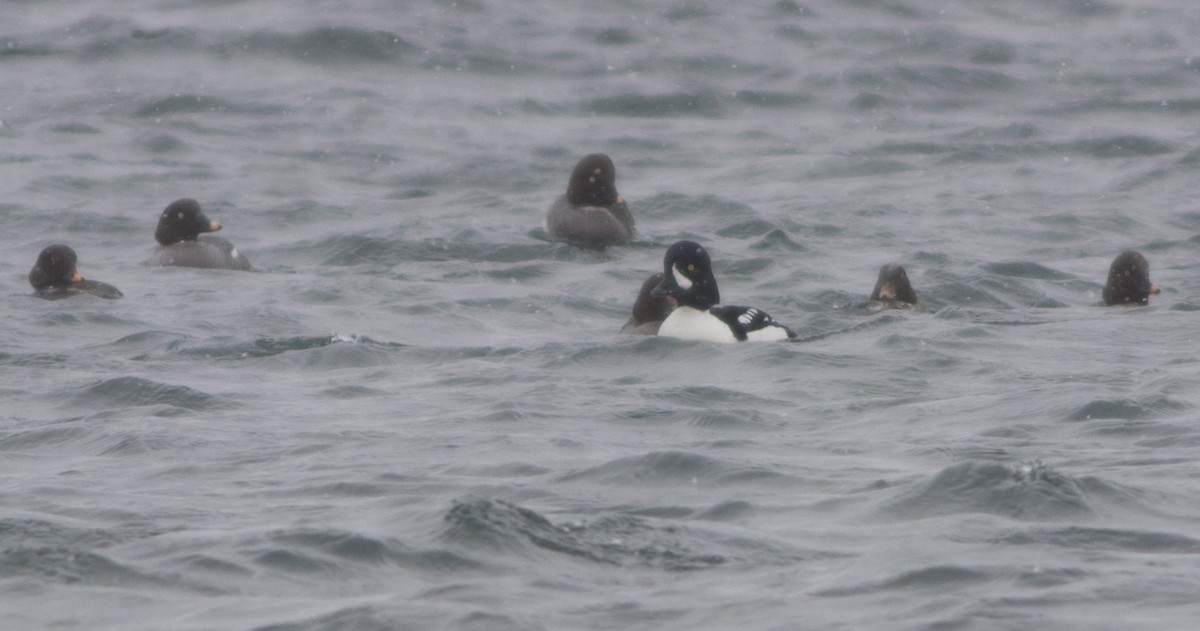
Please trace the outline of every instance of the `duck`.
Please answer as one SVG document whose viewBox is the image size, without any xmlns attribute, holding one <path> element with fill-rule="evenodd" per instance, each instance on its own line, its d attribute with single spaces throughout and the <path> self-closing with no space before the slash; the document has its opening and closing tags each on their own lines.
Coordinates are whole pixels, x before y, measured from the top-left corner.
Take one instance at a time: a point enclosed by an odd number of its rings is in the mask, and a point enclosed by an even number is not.
<svg viewBox="0 0 1200 631">
<path fill-rule="evenodd" d="M 155 232 L 155 239 L 160 245 L 149 261 L 150 265 L 253 271 L 249 260 L 224 238 L 200 234 L 219 231 L 222 227 L 218 222 L 209 220 L 195 199 L 185 198 L 170 203 L 161 214 Z"/>
<path fill-rule="evenodd" d="M 662 279 L 651 292 L 651 296 L 673 298 L 678 305 L 662 323 L 657 332 L 658 336 L 726 343 L 746 341 L 772 341 L 796 338 L 797 334 L 787 327 L 778 323 L 766 312 L 753 307 L 720 305 L 720 296 L 716 280 L 711 268 L 711 259 L 706 249 L 695 241 L 683 240 L 670 245 L 664 257 Z"/>
<path fill-rule="evenodd" d="M 63 244 L 56 244 L 47 247 L 42 250 L 28 276 L 29 281 L 37 296 L 49 299 L 58 299 L 86 293 L 107 299 L 119 299 L 124 295 L 114 286 L 103 282 L 84 279 L 77 268 L 77 253 L 70 247 Z"/>
<path fill-rule="evenodd" d="M 876 285 L 869 299 L 869 304 L 882 307 L 912 305 L 918 304 L 918 298 L 907 276 L 906 270 L 902 265 L 889 263 L 882 266 L 879 271 Z"/>
<path fill-rule="evenodd" d="M 1128 250 L 1119 254 L 1111 263 L 1106 284 L 1102 291 L 1102 298 L 1106 306 L 1123 305 L 1147 305 L 1150 294 L 1160 294 L 1160 288 L 1151 282 L 1149 276 L 1149 263 L 1141 253 L 1135 250 Z"/>
<path fill-rule="evenodd" d="M 639 335 L 656 335 L 662 323 L 674 309 L 677 303 L 671 296 L 654 296 L 650 294 L 662 281 L 663 277 L 662 273 L 655 273 L 644 280 L 633 306 L 631 316 L 621 329 L 619 333 Z"/>
<path fill-rule="evenodd" d="M 548 210 L 544 222 L 546 232 L 558 239 L 590 249 L 602 250 L 610 246 L 625 244 L 633 239 L 635 232 L 635 221 L 624 199 L 618 192 L 615 184 L 616 172 L 614 163 L 608 155 L 600 153 L 586 155 L 577 163 L 570 177 L 566 194 L 557 199 Z"/>
</svg>

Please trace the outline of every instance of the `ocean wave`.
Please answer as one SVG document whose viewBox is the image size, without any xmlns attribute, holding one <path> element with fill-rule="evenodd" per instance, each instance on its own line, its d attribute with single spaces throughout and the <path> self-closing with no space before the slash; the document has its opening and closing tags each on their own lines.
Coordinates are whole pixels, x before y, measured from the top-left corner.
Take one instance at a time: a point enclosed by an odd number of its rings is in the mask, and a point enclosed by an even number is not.
<svg viewBox="0 0 1200 631">
<path fill-rule="evenodd" d="M 402 345 L 377 342 L 368 337 L 333 334 L 321 336 L 298 336 L 287 338 L 258 338 L 253 340 L 218 346 L 187 347 L 179 350 L 179 354 L 186 357 L 194 357 L 219 360 L 240 360 L 266 358 L 293 352 L 311 351 L 342 344 L 349 345 L 361 344 L 364 348 L 368 347 L 382 351 L 402 347 Z"/>
<path fill-rule="evenodd" d="M 136 118 L 161 118 L 179 114 L 206 113 L 211 114 L 242 114 L 266 117 L 277 117 L 288 113 L 285 106 L 277 105 L 237 102 L 222 98 L 198 94 L 175 94 L 157 99 L 143 105 L 131 114 Z"/>
<path fill-rule="evenodd" d="M 987 263 L 982 265 L 981 269 L 990 273 L 1006 277 L 1042 280 L 1065 280 L 1073 277 L 1033 261 L 1012 261 L 1008 262 Z"/>
<path fill-rule="evenodd" d="M 27 430 L 7 431 L 0 439 L 0 451 L 27 451 L 55 445 L 74 443 L 84 439 L 92 434 L 89 429 L 74 424 L 57 427 L 42 428 Z"/>
<path fill-rule="evenodd" d="M 1186 402 L 1162 395 L 1154 395 L 1138 399 L 1099 399 L 1087 402 L 1065 416 L 1066 421 L 1085 421 L 1109 419 L 1132 420 L 1170 416 L 1191 410 L 1192 406 Z M 1146 428 L 1140 427 L 1135 433 L 1143 433 Z"/>
<path fill-rule="evenodd" d="M 355 63 L 396 63 L 423 52 L 423 48 L 394 33 L 382 30 L 370 30 L 348 26 L 331 25 L 307 29 L 297 33 L 283 33 L 271 30 L 260 30 L 248 35 L 243 39 L 223 42 L 217 46 L 217 53 L 238 57 L 243 54 L 268 53 L 275 54 L 297 61 L 326 64 Z"/>
<path fill-rule="evenodd" d="M 959 588 L 974 584 L 985 583 L 1003 577 L 1006 573 L 1004 569 L 955 565 L 934 565 L 913 570 L 906 571 L 882 580 L 848 587 L 830 588 L 818 591 L 816 595 L 828 597 L 845 597 L 889 591 L 941 590 L 952 587 Z"/>
<path fill-rule="evenodd" d="M 319 392 L 320 396 L 328 398 L 332 400 L 344 400 L 387 395 L 387 391 L 355 384 L 342 385 L 325 388 Z"/>
<path fill-rule="evenodd" d="M 395 236 L 376 236 L 365 234 L 338 234 L 311 241 L 306 241 L 275 250 L 284 256 L 307 257 L 307 261 L 316 258 L 326 265 L 345 267 L 363 265 L 390 267 L 412 262 L 448 262 L 531 263 L 595 258 L 595 253 L 580 250 L 563 244 L 489 242 L 473 232 L 448 237 L 413 239 Z M 540 270 L 535 276 L 545 272 Z"/>
<path fill-rule="evenodd" d="M 932 98 L 930 90 L 940 92 L 945 96 L 958 95 L 962 98 L 981 98 L 990 93 L 1014 91 L 1021 83 L 1008 74 L 995 70 L 976 67 L 941 64 L 911 65 L 896 64 L 889 67 L 855 71 L 848 74 L 846 80 L 848 85 L 855 88 L 889 92 L 907 95 L 920 95 L 924 99 Z"/>
<path fill-rule="evenodd" d="M 110 556 L 79 547 L 18 545 L 0 549 L 0 577 L 30 577 L 42 582 L 87 586 L 101 586 L 148 589 L 173 588 L 188 588 L 203 592 L 213 591 L 178 578 L 139 570 L 132 566 L 113 560 Z"/>
<path fill-rule="evenodd" d="M 1017 545 L 1051 546 L 1085 550 L 1100 550 L 1112 552 L 1129 552 L 1143 554 L 1200 554 L 1200 539 L 1174 533 L 1132 529 L 1103 528 L 1080 526 L 1071 526 L 1063 528 L 1040 528 L 1024 530 L 1006 535 L 1000 539 L 1003 543 Z"/>
<path fill-rule="evenodd" d="M 777 564 L 824 556 L 822 552 L 789 548 L 764 539 L 725 535 L 673 525 L 660 526 L 640 517 L 629 515 L 610 515 L 558 525 L 554 524 L 536 512 L 497 500 L 477 498 L 457 502 L 446 515 L 441 538 L 463 546 L 535 557 L 547 552 L 609 565 L 648 567 L 671 571 L 708 569 L 738 562 Z"/>
<path fill-rule="evenodd" d="M 380 606 L 370 605 L 355 605 L 337 609 L 331 612 L 314 615 L 304 615 L 294 616 L 295 620 L 288 622 L 280 622 L 254 627 L 253 631 L 391 631 L 398 628 L 404 628 L 412 618 L 410 607 L 403 616 L 389 612 Z"/>
<path fill-rule="evenodd" d="M 263 570 L 291 575 L 302 580 L 324 580 L 331 576 L 351 577 L 374 571 L 383 571 L 394 568 L 438 575 L 486 570 L 488 566 L 455 552 L 440 548 L 414 548 L 397 539 L 332 528 L 289 528 L 243 536 L 232 545 L 236 557 L 200 555 L 188 554 L 176 561 L 203 569 L 205 573 L 217 576 L 226 575 L 234 579 L 255 575 Z"/>
<path fill-rule="evenodd" d="M 109 406 L 120 407 L 143 406 L 166 406 L 194 411 L 218 410 L 233 407 L 231 401 L 185 386 L 167 384 L 138 377 L 127 376 L 101 380 L 83 388 L 70 399 L 75 406 L 94 408 Z"/>
<path fill-rule="evenodd" d="M 1178 147 L 1170 143 L 1147 136 L 1127 135 L 1080 139 L 1067 143 L 1054 145 L 1055 150 L 1065 153 L 1083 154 L 1099 159 L 1127 158 L 1153 156 L 1174 153 Z"/>
<path fill-rule="evenodd" d="M 711 194 L 695 195 L 673 192 L 661 192 L 638 201 L 640 211 L 661 221 L 673 219 L 687 219 L 694 222 L 714 220 L 724 222 L 717 230 L 728 229 L 747 237 L 758 235 L 757 229 L 768 231 L 779 226 L 764 219 L 757 210 L 745 203 Z"/>
<path fill-rule="evenodd" d="M 65 520 L 57 521 L 30 516 L 11 516 L 0 519 L 0 548 L 14 548 L 22 546 L 51 549 L 62 548 L 104 548 L 135 539 L 153 536 L 163 533 L 164 529 L 144 526 L 124 527 L 118 529 L 86 526 L 76 522 Z"/>
<path fill-rule="evenodd" d="M 66 27 L 72 38 L 54 38 L 49 34 L 35 33 L 12 39 L 18 44 L 7 48 L 7 55 L 34 55 L 71 54 L 89 58 L 110 59 L 125 56 L 177 54 L 205 54 L 226 60 L 251 57 L 274 57 L 315 64 L 377 64 L 402 62 L 428 53 L 424 48 L 392 32 L 340 24 L 320 25 L 292 32 L 268 29 L 213 31 L 190 27 L 144 28 L 135 20 L 122 17 L 96 15 Z"/>
<path fill-rule="evenodd" d="M 589 99 L 578 104 L 582 113 L 603 116 L 646 118 L 685 117 L 716 118 L 722 116 L 726 111 L 728 100 L 713 91 L 703 90 L 691 92 L 679 92 L 655 95 L 639 93 L 627 93 Z"/>
<path fill-rule="evenodd" d="M 723 486 L 741 484 L 756 484 L 766 480 L 789 480 L 791 476 L 765 467 L 732 463 L 700 454 L 680 451 L 663 451 L 621 458 L 580 471 L 562 475 L 559 479 L 564 482 L 584 481 L 604 484 L 647 485 L 701 484 L 707 486 Z"/>
<path fill-rule="evenodd" d="M 911 488 L 887 503 L 882 513 L 895 518 L 916 519 L 963 513 L 986 513 L 1023 520 L 1042 521 L 1091 518 L 1096 515 L 1092 503 L 1096 498 L 1094 490 L 1080 480 L 1061 473 L 1040 463 L 1029 463 L 1015 466 L 985 461 L 975 461 L 950 466 L 929 479 L 915 484 Z"/>
</svg>

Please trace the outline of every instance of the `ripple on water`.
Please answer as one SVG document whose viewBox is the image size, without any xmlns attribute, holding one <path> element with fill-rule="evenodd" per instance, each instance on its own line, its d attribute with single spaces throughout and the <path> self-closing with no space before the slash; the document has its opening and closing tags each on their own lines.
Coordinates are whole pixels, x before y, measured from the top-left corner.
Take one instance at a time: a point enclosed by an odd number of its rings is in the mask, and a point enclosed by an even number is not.
<svg viewBox="0 0 1200 631">
<path fill-rule="evenodd" d="M 1071 526 L 1063 528 L 1035 528 L 1012 533 L 1000 538 L 1003 543 L 1018 545 L 1047 545 L 1066 548 L 1149 554 L 1200 554 L 1200 540 L 1180 534 L 1132 529 L 1099 528 L 1080 526 Z"/>
<path fill-rule="evenodd" d="M 727 100 L 713 91 L 702 90 L 691 92 L 678 92 L 655 95 L 639 93 L 626 93 L 586 100 L 577 105 L 583 114 L 640 118 L 694 117 L 709 118 L 721 117 L 727 107 Z"/>
<path fill-rule="evenodd" d="M 191 94 L 176 94 L 160 98 L 144 105 L 131 114 L 136 118 L 159 118 L 182 114 L 206 113 L 211 114 L 244 114 L 268 117 L 286 115 L 287 108 L 280 105 L 242 103 L 205 95 Z"/>
<path fill-rule="evenodd" d="M 64 426 L 34 429 L 30 430 L 6 432 L 4 436 L 0 438 L 0 451 L 17 451 L 22 452 L 55 445 L 77 443 L 91 435 L 91 430 L 78 425 Z"/>
<path fill-rule="evenodd" d="M 590 468 L 561 476 L 560 480 L 564 482 L 588 481 L 609 484 L 644 485 L 651 484 L 672 485 L 680 483 L 713 485 L 718 486 L 735 484 L 758 483 L 764 480 L 791 480 L 790 476 L 761 466 L 737 464 L 696 453 L 680 451 L 660 451 L 636 456 L 621 458 Z"/>
<path fill-rule="evenodd" d="M 908 591 L 939 590 L 989 582 L 1002 577 L 1005 573 L 1000 570 L 992 568 L 970 567 L 958 565 L 937 565 L 906 571 L 880 581 L 866 583 L 852 586 L 826 589 L 816 593 L 821 596 L 832 597 L 844 597 L 890 591 Z"/>
<path fill-rule="evenodd" d="M 233 407 L 229 401 L 185 386 L 167 384 L 138 377 L 127 376 L 107 379 L 92 384 L 83 388 L 71 398 L 73 404 L 80 407 L 95 408 L 101 407 L 166 406 L 194 411 L 218 410 Z"/>
<path fill-rule="evenodd" d="M 457 545 L 538 558 L 546 552 L 608 565 L 639 566 L 670 570 L 701 570 L 724 565 L 734 561 L 761 564 L 789 563 L 799 559 L 822 556 L 826 553 L 795 549 L 764 539 L 733 536 L 674 525 L 631 515 L 606 515 L 587 520 L 556 525 L 534 511 L 496 500 L 473 498 L 456 502 L 446 515 L 440 537 Z"/>
<path fill-rule="evenodd" d="M 90 586 L 104 586 L 128 588 L 135 586 L 145 589 L 156 589 L 164 587 L 187 588 L 210 593 L 210 588 L 195 585 L 181 579 L 139 570 L 129 565 L 117 562 L 108 556 L 88 549 L 66 546 L 41 546 L 17 545 L 0 550 L 0 576 L 13 576 L 30 577 L 45 582 Z"/>
<path fill-rule="evenodd" d="M 882 507 L 883 515 L 904 519 L 920 519 L 942 515 L 972 513 L 987 513 L 1023 520 L 1035 521 L 1089 518 L 1095 514 L 1091 503 L 1095 498 L 1093 490 L 1079 480 L 1038 463 L 1014 466 L 985 461 L 963 463 L 947 467 L 931 478 L 916 483 Z"/>
<path fill-rule="evenodd" d="M 1107 419 L 1138 420 L 1149 418 L 1169 417 L 1189 410 L 1193 407 L 1186 402 L 1162 395 L 1153 395 L 1134 399 L 1101 399 L 1089 401 L 1066 415 L 1064 421 L 1085 421 Z"/>
<path fill-rule="evenodd" d="M 380 30 L 369 30 L 345 25 L 317 27 L 296 33 L 285 33 L 269 30 L 261 30 L 251 33 L 241 42 L 232 42 L 227 51 L 235 54 L 250 53 L 269 53 L 281 55 L 297 61 L 319 64 L 339 64 L 368 62 L 387 63 L 399 61 L 422 51 L 421 47 L 391 32 Z"/>
<path fill-rule="evenodd" d="M 360 574 L 364 569 L 392 566 L 437 573 L 481 570 L 487 566 L 451 551 L 437 548 L 421 549 L 411 547 L 392 537 L 379 537 L 346 530 L 309 528 L 296 528 L 273 531 L 245 537 L 236 547 L 250 564 L 290 574 L 319 577 L 328 574 L 345 575 Z"/>
</svg>

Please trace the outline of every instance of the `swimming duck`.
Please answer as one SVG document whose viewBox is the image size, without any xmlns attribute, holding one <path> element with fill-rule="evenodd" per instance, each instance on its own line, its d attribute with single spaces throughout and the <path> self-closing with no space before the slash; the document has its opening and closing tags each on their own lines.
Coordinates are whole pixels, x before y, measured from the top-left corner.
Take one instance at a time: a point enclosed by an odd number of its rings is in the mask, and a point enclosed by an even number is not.
<svg viewBox="0 0 1200 631">
<path fill-rule="evenodd" d="M 1118 255 L 1111 264 L 1106 285 L 1103 289 L 1102 294 L 1105 305 L 1147 305 L 1149 295 L 1161 293 L 1159 287 L 1151 282 L 1149 276 L 1149 262 L 1140 252 L 1129 250 Z"/>
<path fill-rule="evenodd" d="M 904 267 L 897 264 L 885 264 L 880 269 L 875 287 L 870 297 L 871 303 L 900 303 L 912 305 L 916 305 L 918 301 L 916 293 L 911 285 Z"/>
<path fill-rule="evenodd" d="M 103 282 L 87 280 L 77 271 L 77 254 L 71 247 L 61 244 L 45 247 L 40 253 L 34 267 L 30 271 L 28 278 L 37 295 L 44 298 L 55 299 L 68 297 L 82 293 L 87 293 L 108 299 L 120 298 L 124 295 L 115 287 Z"/>
<path fill-rule="evenodd" d="M 651 292 L 652 296 L 674 298 L 678 305 L 663 322 L 656 335 L 718 342 L 761 341 L 783 340 L 796 337 L 796 333 L 780 324 L 764 311 L 752 307 L 734 306 L 720 306 L 720 296 L 707 251 L 696 242 L 684 240 L 672 244 L 665 253 L 663 278 Z"/>
<path fill-rule="evenodd" d="M 154 236 L 160 245 L 149 261 L 150 265 L 225 269 L 247 271 L 252 269 L 249 260 L 224 238 L 200 234 L 221 230 L 219 222 L 208 220 L 195 199 L 181 199 L 173 202 L 166 207 L 160 216 Z"/>
<path fill-rule="evenodd" d="M 566 194 L 553 203 L 545 216 L 545 230 L 558 239 L 593 249 L 603 249 L 609 246 L 627 243 L 634 237 L 635 221 L 624 199 L 619 195 L 615 186 L 615 167 L 609 156 L 599 153 L 584 156 L 575 167 L 570 178 Z"/>
</svg>

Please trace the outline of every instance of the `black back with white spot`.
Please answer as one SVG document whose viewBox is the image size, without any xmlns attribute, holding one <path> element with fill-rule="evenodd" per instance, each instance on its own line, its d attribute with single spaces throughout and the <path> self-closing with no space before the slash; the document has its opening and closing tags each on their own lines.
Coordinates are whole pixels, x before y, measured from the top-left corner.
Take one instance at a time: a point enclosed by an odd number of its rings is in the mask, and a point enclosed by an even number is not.
<svg viewBox="0 0 1200 631">
<path fill-rule="evenodd" d="M 798 335 L 789 328 L 778 323 L 766 312 L 755 307 L 732 306 L 721 306 L 710 308 L 709 312 L 723 321 L 730 327 L 737 340 L 746 341 L 750 333 L 771 327 L 776 327 L 784 330 L 789 338 L 794 338 Z"/>
</svg>

